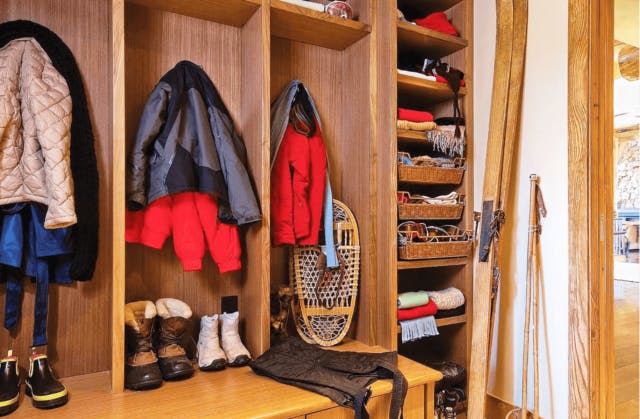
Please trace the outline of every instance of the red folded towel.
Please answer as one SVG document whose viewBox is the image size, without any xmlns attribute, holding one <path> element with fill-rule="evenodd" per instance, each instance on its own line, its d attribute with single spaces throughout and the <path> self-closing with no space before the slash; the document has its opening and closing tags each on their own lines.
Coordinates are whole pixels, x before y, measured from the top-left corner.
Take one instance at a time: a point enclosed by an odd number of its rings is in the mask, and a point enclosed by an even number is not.
<svg viewBox="0 0 640 419">
<path fill-rule="evenodd" d="M 433 115 L 429 112 L 425 111 L 421 111 L 404 108 L 398 108 L 398 120 L 405 120 L 413 122 L 432 122 L 434 119 Z"/>
<path fill-rule="evenodd" d="M 430 300 L 428 304 L 408 309 L 398 309 L 397 311 L 398 321 L 408 320 L 434 315 L 437 313 L 437 307 L 433 300 Z"/>
<path fill-rule="evenodd" d="M 435 12 L 423 18 L 417 19 L 413 21 L 422 27 L 443 33 L 457 36 L 458 34 L 456 30 L 453 26 L 448 20 L 446 14 L 443 12 Z"/>
</svg>

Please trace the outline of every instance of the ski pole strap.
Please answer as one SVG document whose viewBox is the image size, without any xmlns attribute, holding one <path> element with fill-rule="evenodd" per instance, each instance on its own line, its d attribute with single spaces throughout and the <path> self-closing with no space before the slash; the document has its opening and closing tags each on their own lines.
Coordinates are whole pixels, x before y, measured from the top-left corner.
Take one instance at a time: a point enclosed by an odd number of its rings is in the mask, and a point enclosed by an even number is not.
<svg viewBox="0 0 640 419">
<path fill-rule="evenodd" d="M 506 219 L 504 211 L 500 209 L 493 211 L 493 201 L 483 201 L 482 215 L 479 260 L 481 262 L 487 262 L 491 246 L 491 243 L 499 238 L 500 230 Z"/>
</svg>

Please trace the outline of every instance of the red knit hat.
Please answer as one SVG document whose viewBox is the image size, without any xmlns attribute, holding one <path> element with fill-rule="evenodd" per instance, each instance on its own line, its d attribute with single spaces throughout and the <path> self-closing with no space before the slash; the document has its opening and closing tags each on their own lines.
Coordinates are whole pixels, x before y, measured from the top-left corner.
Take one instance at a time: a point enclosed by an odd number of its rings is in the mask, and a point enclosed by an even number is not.
<svg viewBox="0 0 640 419">
<path fill-rule="evenodd" d="M 434 12 L 423 18 L 418 19 L 414 20 L 416 24 L 429 29 L 443 33 L 457 36 L 459 34 L 450 22 L 449 22 L 445 13 L 443 12 Z"/>
</svg>

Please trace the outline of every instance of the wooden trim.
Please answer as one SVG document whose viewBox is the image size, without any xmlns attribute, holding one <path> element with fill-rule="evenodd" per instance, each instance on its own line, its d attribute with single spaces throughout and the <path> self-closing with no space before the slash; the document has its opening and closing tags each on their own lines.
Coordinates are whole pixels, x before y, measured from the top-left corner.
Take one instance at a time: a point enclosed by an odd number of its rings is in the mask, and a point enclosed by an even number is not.
<svg viewBox="0 0 640 419">
<path fill-rule="evenodd" d="M 113 51 L 112 66 L 113 76 L 112 109 L 113 115 L 112 148 L 112 183 L 113 187 L 112 196 L 112 273 L 112 303 L 111 312 L 112 324 L 111 351 L 112 355 L 111 370 L 111 388 L 113 392 L 118 393 L 124 391 L 124 312 L 125 290 L 125 239 L 124 235 L 125 227 L 124 223 L 125 193 L 125 81 L 124 61 L 125 57 L 124 32 L 124 0 L 112 0 L 112 45 Z"/>
<path fill-rule="evenodd" d="M 572 222 L 569 228 L 569 375 L 570 417 L 591 418 L 605 417 L 612 410 L 614 393 L 612 339 L 613 322 L 612 301 L 612 216 L 613 212 L 611 148 L 608 143 L 612 134 L 613 110 L 612 90 L 613 82 L 612 68 L 613 52 L 613 0 L 569 0 L 568 130 L 569 138 L 569 218 Z"/>
</svg>

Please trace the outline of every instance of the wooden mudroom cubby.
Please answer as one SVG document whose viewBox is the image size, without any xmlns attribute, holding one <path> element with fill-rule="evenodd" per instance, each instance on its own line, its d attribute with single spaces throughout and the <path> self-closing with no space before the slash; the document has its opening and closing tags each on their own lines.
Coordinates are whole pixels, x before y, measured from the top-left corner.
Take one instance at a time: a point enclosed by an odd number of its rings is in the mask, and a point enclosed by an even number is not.
<svg viewBox="0 0 640 419">
<path fill-rule="evenodd" d="M 270 105 L 290 80 L 299 79 L 307 86 L 319 110 L 334 196 L 352 210 L 359 224 L 361 251 L 360 281 L 356 313 L 348 338 L 392 350 L 422 362 L 426 347 L 442 356 L 468 366 L 471 323 L 472 257 L 398 261 L 396 232 L 397 150 L 402 139 L 396 128 L 397 105 L 417 104 L 439 116 L 451 116 L 453 92 L 444 84 L 411 80 L 397 75 L 398 52 L 413 48 L 421 54 L 434 53 L 465 72 L 466 87 L 460 96 L 467 129 L 466 170 L 462 184 L 454 189 L 467 197 L 460 225 L 472 230 L 472 155 L 472 0 L 443 0 L 397 1 L 424 5 L 424 10 L 445 10 L 462 36 L 458 39 L 397 23 L 396 1 L 351 0 L 358 20 L 345 20 L 276 0 L 4 0 L 0 9 L 0 20 L 29 19 L 51 28 L 68 44 L 77 59 L 85 84 L 94 130 L 100 180 L 100 244 L 97 270 L 91 282 L 51 287 L 48 350 L 56 373 L 80 385 L 93 377 L 92 391 L 124 392 L 124 305 L 127 301 L 173 297 L 185 301 L 193 309 L 195 339 L 200 316 L 219 312 L 221 296 L 238 296 L 242 337 L 254 357 L 269 349 L 269 292 L 288 281 L 288 249 L 270 246 Z M 184 272 L 169 240 L 162 251 L 125 243 L 125 162 L 147 97 L 161 76 L 183 59 L 201 65 L 219 91 L 246 146 L 253 184 L 263 215 L 263 221 L 241 228 L 243 271 L 221 276 L 208 255 L 200 272 Z M 452 285 L 462 289 L 467 299 L 466 316 L 439 321 L 441 336 L 406 346 L 398 344 L 397 293 L 425 284 L 440 289 Z M 15 352 L 25 361 L 31 339 L 34 288 L 27 284 Z M 236 372 L 227 370 L 224 375 L 196 376 L 193 385 L 206 382 L 213 392 L 222 393 Z M 421 379 L 438 377 L 419 366 Z M 178 384 L 187 395 L 190 380 Z M 152 392 L 134 394 L 143 402 Z M 418 398 L 424 406 L 428 398 L 423 392 Z M 0 345 L 7 347 L 7 336 L 3 333 Z M 90 394 L 83 393 L 82 400 L 91 400 Z"/>
</svg>

